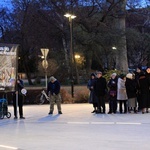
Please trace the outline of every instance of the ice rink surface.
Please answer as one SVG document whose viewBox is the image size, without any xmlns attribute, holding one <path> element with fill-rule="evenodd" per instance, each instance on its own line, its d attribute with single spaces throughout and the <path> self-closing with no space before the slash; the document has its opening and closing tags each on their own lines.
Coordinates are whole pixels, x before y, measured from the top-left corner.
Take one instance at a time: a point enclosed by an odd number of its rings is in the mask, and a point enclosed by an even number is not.
<svg viewBox="0 0 150 150">
<path fill-rule="evenodd" d="M 24 105 L 24 116 L 27 118 L 23 120 L 19 119 L 15 120 L 13 118 L 13 107 L 8 105 L 8 110 L 12 113 L 12 117 L 9 119 L 5 118 L 0 121 L 0 150 L 58 150 L 128 150 L 139 150 L 143 149 L 150 150 L 150 113 L 143 114 L 140 112 L 137 114 L 132 113 L 122 114 L 94 114 L 90 112 L 94 110 L 93 109 L 91 104 L 62 104 L 62 110 L 63 114 L 58 116 L 56 105 L 53 115 L 48 115 L 49 109 L 49 105 Z M 108 103 L 106 106 L 108 113 Z"/>
</svg>

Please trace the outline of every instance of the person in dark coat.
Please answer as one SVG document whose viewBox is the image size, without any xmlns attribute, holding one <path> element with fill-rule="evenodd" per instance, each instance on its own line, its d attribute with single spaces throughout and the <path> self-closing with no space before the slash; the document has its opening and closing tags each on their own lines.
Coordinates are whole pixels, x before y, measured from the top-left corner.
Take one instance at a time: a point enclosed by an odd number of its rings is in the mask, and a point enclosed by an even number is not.
<svg viewBox="0 0 150 150">
<path fill-rule="evenodd" d="M 54 105 L 55 103 L 57 104 L 58 114 L 62 114 L 61 107 L 61 103 L 60 88 L 60 84 L 58 80 L 53 76 L 51 76 L 49 80 L 50 80 L 49 84 L 48 82 L 47 93 L 50 97 L 50 110 L 49 114 L 53 114 L 54 109 Z"/>
<path fill-rule="evenodd" d="M 16 97 L 18 94 L 18 101 L 19 113 L 20 119 L 25 119 L 25 117 L 23 115 L 23 98 L 24 96 L 21 92 L 21 91 L 24 87 L 23 79 L 22 81 L 19 75 L 18 76 L 16 86 L 17 92 L 16 90 L 13 94 L 13 100 L 14 114 L 14 119 L 17 119 L 18 118 L 17 113 L 17 108 Z"/>
<path fill-rule="evenodd" d="M 102 113 L 105 113 L 105 96 L 107 88 L 107 85 L 106 80 L 103 76 L 102 78 L 102 72 L 100 71 L 97 72 L 97 76 L 94 86 L 94 90 L 97 100 L 98 105 L 98 109 L 96 113 L 101 113 L 101 106 L 103 109 Z"/>
<path fill-rule="evenodd" d="M 146 75 L 147 74 L 143 72 L 143 73 L 140 74 L 139 81 L 139 88 L 141 95 L 140 93 L 141 97 L 141 103 L 142 113 L 144 114 L 146 111 L 148 114 L 148 109 L 150 106 L 150 93 L 149 89 L 150 87 L 148 79 Z"/>
<path fill-rule="evenodd" d="M 148 82 L 150 86 L 150 67 L 147 67 L 146 72 L 146 77 L 148 81 Z"/>
<path fill-rule="evenodd" d="M 111 75 L 111 79 L 108 81 L 109 93 L 108 91 L 109 97 L 109 110 L 108 114 L 115 113 L 116 113 L 117 107 L 117 84 L 118 78 L 117 80 L 117 75 L 118 74 L 114 73 Z"/>
<path fill-rule="evenodd" d="M 136 81 L 133 77 L 133 74 L 129 73 L 126 75 L 126 82 L 125 83 L 126 89 L 128 100 L 128 110 L 130 114 L 133 109 L 135 114 L 136 112 L 137 114 L 137 99 L 136 95 L 137 91 L 137 85 Z"/>
<path fill-rule="evenodd" d="M 88 82 L 87 87 L 90 91 L 89 102 L 90 103 L 94 104 L 93 105 L 94 110 L 90 113 L 96 113 L 97 111 L 97 107 L 98 107 L 95 94 L 94 93 L 94 87 L 95 79 L 96 77 L 94 73 L 93 72 L 90 76 L 90 78 Z"/>
<path fill-rule="evenodd" d="M 139 84 L 139 78 L 141 73 L 143 72 L 142 69 L 141 65 L 138 65 L 138 66 L 135 73 L 135 79 L 138 84 Z M 137 99 L 138 107 L 138 111 L 141 111 L 142 107 L 141 109 L 141 95 L 139 94 L 141 94 L 139 89 L 137 89 Z M 138 85 L 138 87 L 139 87 L 139 86 Z"/>
</svg>

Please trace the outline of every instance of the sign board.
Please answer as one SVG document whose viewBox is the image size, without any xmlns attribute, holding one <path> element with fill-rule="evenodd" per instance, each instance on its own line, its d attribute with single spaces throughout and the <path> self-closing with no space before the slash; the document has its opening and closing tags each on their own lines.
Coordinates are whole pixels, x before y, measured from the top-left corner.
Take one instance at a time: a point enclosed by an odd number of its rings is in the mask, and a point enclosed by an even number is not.
<svg viewBox="0 0 150 150">
<path fill-rule="evenodd" d="M 15 83 L 17 71 L 17 62 L 18 58 L 17 56 L 18 46 L 20 45 L 12 44 L 8 44 L 0 43 L 0 91 L 14 91 L 15 89 Z"/>
<path fill-rule="evenodd" d="M 49 49 L 47 49 L 41 48 L 42 55 L 44 56 L 44 59 L 46 59 L 49 51 Z"/>
<path fill-rule="evenodd" d="M 46 69 L 48 68 L 48 64 L 47 60 L 43 60 L 42 63 L 43 68 Z"/>
</svg>

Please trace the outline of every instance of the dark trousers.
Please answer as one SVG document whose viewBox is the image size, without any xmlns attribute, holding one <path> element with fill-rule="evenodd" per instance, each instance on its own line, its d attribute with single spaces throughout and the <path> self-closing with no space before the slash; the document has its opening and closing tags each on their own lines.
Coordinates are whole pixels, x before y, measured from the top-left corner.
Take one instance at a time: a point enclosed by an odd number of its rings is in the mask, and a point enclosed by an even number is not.
<svg viewBox="0 0 150 150">
<path fill-rule="evenodd" d="M 119 110 L 121 114 L 122 112 L 122 106 L 124 103 L 124 113 L 128 112 L 127 111 L 127 100 L 119 100 Z"/>
<path fill-rule="evenodd" d="M 101 112 L 105 113 L 105 100 L 104 96 L 98 96 L 97 99 L 98 109 L 98 113 L 102 113 Z M 103 111 L 101 109 L 102 107 Z"/>
<path fill-rule="evenodd" d="M 94 102 L 93 105 L 94 109 L 97 109 L 98 105 L 98 104 Z"/>
<path fill-rule="evenodd" d="M 109 112 L 112 113 L 112 112 L 116 113 L 117 107 L 117 101 L 116 97 L 114 97 L 110 96 L 109 99 Z"/>
<path fill-rule="evenodd" d="M 19 112 L 19 116 L 22 117 L 23 117 L 23 96 L 18 94 L 18 102 Z M 17 112 L 16 99 L 16 94 L 14 94 L 13 97 L 13 102 L 14 112 L 14 116 L 17 117 Z"/>
</svg>

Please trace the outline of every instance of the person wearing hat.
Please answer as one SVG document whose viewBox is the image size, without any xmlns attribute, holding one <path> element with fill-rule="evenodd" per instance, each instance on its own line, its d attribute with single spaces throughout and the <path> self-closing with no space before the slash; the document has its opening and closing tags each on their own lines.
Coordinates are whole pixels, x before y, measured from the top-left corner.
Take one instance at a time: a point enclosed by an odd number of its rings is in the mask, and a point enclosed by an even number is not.
<svg viewBox="0 0 150 150">
<path fill-rule="evenodd" d="M 105 96 L 107 88 L 107 85 L 106 80 L 103 76 L 102 78 L 102 72 L 100 71 L 99 70 L 96 74 L 97 77 L 95 82 L 94 85 L 94 92 L 96 96 L 98 107 L 98 109 L 96 113 L 105 113 Z M 104 111 L 101 111 L 101 107 L 103 110 Z"/>
<path fill-rule="evenodd" d="M 58 80 L 53 76 L 51 76 L 49 80 L 49 81 L 47 89 L 47 93 L 50 97 L 50 109 L 49 114 L 53 114 L 54 109 L 54 105 L 55 103 L 57 104 L 58 114 L 62 114 L 61 107 L 61 103 L 60 88 L 60 84 Z"/>
<path fill-rule="evenodd" d="M 98 107 L 95 94 L 94 91 L 94 85 L 96 78 L 95 74 L 93 72 L 90 76 L 90 78 L 88 82 L 87 87 L 88 88 L 90 92 L 89 97 L 89 103 L 92 103 L 93 105 L 94 110 L 90 113 L 96 113 L 97 111 L 97 107 Z"/>
<path fill-rule="evenodd" d="M 117 84 L 118 80 L 116 72 L 115 74 L 114 72 L 111 76 L 110 80 L 108 81 L 109 93 L 108 91 L 109 99 L 109 110 L 108 114 L 115 113 L 116 113 L 117 107 Z"/>
<path fill-rule="evenodd" d="M 137 100 L 136 96 L 137 90 L 137 83 L 135 79 L 133 78 L 133 74 L 129 73 L 126 75 L 126 83 L 125 81 L 126 90 L 128 98 L 128 110 L 130 114 L 133 109 L 135 114 L 136 112 L 137 114 L 137 107 L 136 109 L 137 105 Z"/>
<path fill-rule="evenodd" d="M 128 97 L 127 96 L 125 84 L 126 80 L 126 75 L 125 74 L 121 74 L 118 79 L 117 88 L 117 99 L 119 102 L 119 110 L 121 114 L 123 110 L 122 107 L 123 103 L 124 105 L 124 113 L 127 113 L 127 101 Z"/>
</svg>

